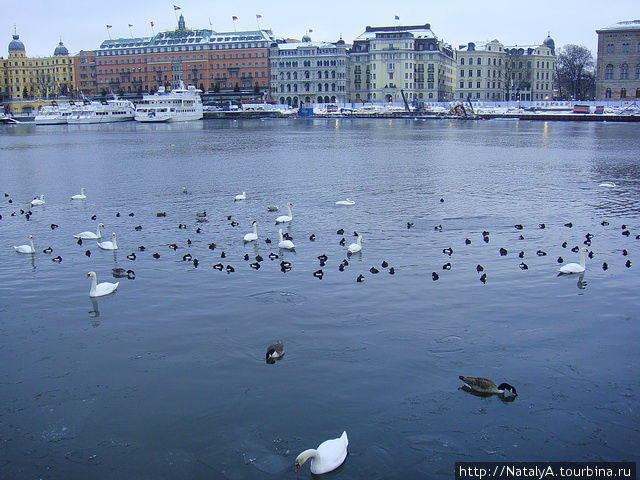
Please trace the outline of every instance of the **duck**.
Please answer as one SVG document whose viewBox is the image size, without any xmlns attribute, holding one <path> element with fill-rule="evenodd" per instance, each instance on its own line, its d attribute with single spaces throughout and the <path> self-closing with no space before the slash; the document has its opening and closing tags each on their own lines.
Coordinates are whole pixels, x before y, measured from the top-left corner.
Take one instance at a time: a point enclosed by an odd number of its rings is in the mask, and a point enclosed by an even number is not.
<svg viewBox="0 0 640 480">
<path fill-rule="evenodd" d="M 379 270 L 375 267 L 371 267 L 370 269 L 370 273 L 375 274 L 379 273 Z"/>
<path fill-rule="evenodd" d="M 81 192 L 82 193 L 71 196 L 71 199 L 74 200 L 81 200 L 86 199 L 85 190 L 85 188 L 83 187 L 81 188 Z"/>
<path fill-rule="evenodd" d="M 231 265 L 227 265 L 226 267 L 226 271 L 228 274 L 231 273 L 235 272 L 234 266 L 233 268 Z"/>
<path fill-rule="evenodd" d="M 389 274 L 394 275 L 395 273 L 395 268 L 393 267 L 392 266 L 389 270 Z"/>
<path fill-rule="evenodd" d="M 585 270 L 585 259 L 586 261 L 585 255 L 587 251 L 587 247 L 582 247 L 580 250 L 580 263 L 568 263 L 560 267 L 559 272 L 562 274 L 568 274 L 583 273 Z"/>
<path fill-rule="evenodd" d="M 272 261 L 280 257 L 276 254 L 272 252 L 268 255 L 268 258 Z"/>
<path fill-rule="evenodd" d="M 387 268 L 389 264 L 388 263 L 386 260 L 383 260 L 381 264 L 381 265 L 383 268 Z"/>
<path fill-rule="evenodd" d="M 364 275 L 360 274 L 356 279 L 356 282 L 360 283 L 364 282 L 365 278 Z"/>
<path fill-rule="evenodd" d="M 136 254 L 132 252 L 131 254 L 127 255 L 127 258 L 130 260 L 135 260 L 136 258 Z"/>
<path fill-rule="evenodd" d="M 409 229 L 413 227 L 414 226 L 414 222 L 407 222 L 407 229 Z"/>
<path fill-rule="evenodd" d="M 480 281 L 484 284 L 486 284 L 487 279 L 487 275 L 488 274 L 484 273 L 480 276 Z"/>
<path fill-rule="evenodd" d="M 262 262 L 264 259 L 261 255 L 257 254 L 259 255 L 256 255 L 255 260 L 258 262 Z"/>
<path fill-rule="evenodd" d="M 278 340 L 272 344 L 268 346 L 266 354 L 266 361 L 269 362 L 270 360 L 274 361 L 284 356 L 285 352 L 284 349 L 284 345 L 282 340 Z"/>
<path fill-rule="evenodd" d="M 60 263 L 62 261 L 62 257 L 58 255 L 58 256 L 55 257 L 51 259 L 52 261 L 56 263 Z"/>
<path fill-rule="evenodd" d="M 35 249 L 33 243 L 33 236 L 29 235 L 28 239 L 29 241 L 29 245 L 26 245 L 14 246 L 14 248 L 17 253 L 28 254 L 33 254 L 35 253 Z"/>
<path fill-rule="evenodd" d="M 453 249 L 450 247 L 448 247 L 442 250 L 443 255 L 444 254 L 448 254 L 446 255 L 451 256 L 453 253 Z"/>
<path fill-rule="evenodd" d="M 117 278 L 122 277 L 135 277 L 135 272 L 132 270 L 127 270 L 123 268 L 113 268 L 112 271 L 112 275 Z"/>
<path fill-rule="evenodd" d="M 36 206 L 43 205 L 45 204 L 44 195 L 40 195 L 40 196 L 38 199 L 37 197 L 35 198 L 30 202 L 31 206 Z"/>
<path fill-rule="evenodd" d="M 253 228 L 253 232 L 251 233 L 247 233 L 244 237 L 244 242 L 247 243 L 258 240 L 257 229 L 257 223 L 258 222 L 254 221 L 252 222 Z"/>
<path fill-rule="evenodd" d="M 58 225 L 53 223 L 51 224 L 50 225 L 51 230 L 54 230 L 60 226 Z"/>
<path fill-rule="evenodd" d="M 295 461 L 295 472 L 298 472 L 301 466 L 311 457 L 311 464 L 310 469 L 312 474 L 323 474 L 334 470 L 340 466 L 344 461 L 347 455 L 348 439 L 346 431 L 343 431 L 342 435 L 338 438 L 327 440 L 323 442 L 315 449 L 308 449 L 299 454 Z"/>
<path fill-rule="evenodd" d="M 225 266 L 221 263 L 219 263 L 214 265 L 211 267 L 217 270 L 222 271 L 224 267 Z"/>
<path fill-rule="evenodd" d="M 437 281 L 439 279 L 439 275 L 435 272 L 432 272 L 432 279 L 433 281 Z"/>
<path fill-rule="evenodd" d="M 311 234 L 309 238 L 309 241 L 313 241 L 312 242 L 316 240 L 316 236 L 315 234 Z"/>
<path fill-rule="evenodd" d="M 278 247 L 282 249 L 294 250 L 296 248 L 295 247 L 294 243 L 290 240 L 284 240 L 283 238 L 283 234 L 282 229 L 279 229 L 279 238 L 280 240 L 278 244 Z"/>
<path fill-rule="evenodd" d="M 337 205 L 344 206 L 348 206 L 355 205 L 355 201 L 353 201 L 348 198 L 345 200 L 341 200 L 334 203 Z"/>
<path fill-rule="evenodd" d="M 186 253 L 188 254 L 183 255 L 182 260 L 186 262 L 190 262 L 192 259 L 192 255 L 190 253 Z"/>
<path fill-rule="evenodd" d="M 259 262 L 254 262 L 250 264 L 249 263 L 250 268 L 257 270 L 261 268 L 261 266 Z"/>
<path fill-rule="evenodd" d="M 316 270 L 318 271 L 313 272 L 313 276 L 317 278 L 322 279 L 324 274 L 322 269 Z"/>
<path fill-rule="evenodd" d="M 508 253 L 507 249 L 506 249 L 502 247 L 501 247 L 499 251 L 500 255 L 502 256 L 506 256 Z"/>
<path fill-rule="evenodd" d="M 347 251 L 348 254 L 353 254 L 361 251 L 362 247 L 361 248 L 362 235 L 358 235 L 356 243 L 353 243 L 348 246 Z"/>
<path fill-rule="evenodd" d="M 516 396 L 518 395 L 515 387 L 507 383 L 502 383 L 498 386 L 492 381 L 488 379 L 480 377 L 475 377 L 459 376 L 459 379 L 463 381 L 467 387 L 474 391 L 482 393 L 497 394 L 503 395 L 507 390 Z"/>
<path fill-rule="evenodd" d="M 113 292 L 118 288 L 119 282 L 113 283 L 105 282 L 97 284 L 97 277 L 95 272 L 91 271 L 87 273 L 86 278 L 91 278 L 91 282 L 92 280 L 89 296 L 92 297 L 97 297 L 107 295 Z"/>
<path fill-rule="evenodd" d="M 74 238 L 81 239 L 98 239 L 102 238 L 102 234 L 101 230 L 105 228 L 105 226 L 103 223 L 99 223 L 97 227 L 97 229 L 95 233 L 90 231 L 85 231 L 75 235 L 73 235 Z"/>
<path fill-rule="evenodd" d="M 239 194 L 234 197 L 234 201 L 239 201 L 246 200 L 247 196 L 246 197 L 246 192 L 243 191 L 242 194 Z"/>
<path fill-rule="evenodd" d="M 468 245 L 472 244 L 471 243 L 471 240 L 468 238 L 465 239 L 465 244 Z"/>
<path fill-rule="evenodd" d="M 207 213 L 206 210 L 202 212 L 196 212 L 196 218 L 203 218 L 207 217 Z"/>
<path fill-rule="evenodd" d="M 166 212 L 157 212 L 156 215 L 156 217 L 166 217 Z"/>
<path fill-rule="evenodd" d="M 86 250 L 85 253 L 86 256 L 89 257 L 91 256 L 91 252 L 90 250 Z"/>
<path fill-rule="evenodd" d="M 112 233 L 112 241 L 97 242 L 97 244 L 101 249 L 106 250 L 117 250 L 118 248 L 116 241 L 116 232 Z"/>
<path fill-rule="evenodd" d="M 337 232 L 335 232 L 339 235 L 343 235 L 344 233 L 344 229 L 340 228 L 342 229 L 337 230 Z"/>
<path fill-rule="evenodd" d="M 152 254 L 152 256 L 154 259 L 158 259 L 160 258 L 160 254 L 156 252 L 157 253 Z"/>
<path fill-rule="evenodd" d="M 278 217 L 275 219 L 275 223 L 284 223 L 292 221 L 292 215 L 291 206 L 294 206 L 293 205 L 290 201 L 288 204 L 287 202 L 288 215 L 282 215 Z"/>
<path fill-rule="evenodd" d="M 278 207 L 276 206 L 268 206 L 267 209 L 268 212 L 273 212 L 278 211 Z"/>
<path fill-rule="evenodd" d="M 484 271 L 484 267 L 482 265 L 478 264 L 477 263 L 476 269 L 478 273 Z"/>
<path fill-rule="evenodd" d="M 54 250 L 50 247 L 46 247 L 48 248 L 43 249 L 43 253 L 52 253 L 53 251 Z"/>
</svg>

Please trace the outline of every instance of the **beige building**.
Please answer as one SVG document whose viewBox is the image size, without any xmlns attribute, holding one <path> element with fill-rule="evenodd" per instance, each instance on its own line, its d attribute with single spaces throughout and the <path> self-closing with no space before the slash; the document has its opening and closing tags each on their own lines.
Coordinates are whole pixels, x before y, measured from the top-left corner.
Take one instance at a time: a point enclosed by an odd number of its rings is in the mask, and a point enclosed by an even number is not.
<svg viewBox="0 0 640 480">
<path fill-rule="evenodd" d="M 543 43 L 537 46 L 505 46 L 497 40 L 484 43 L 472 43 L 459 47 L 457 58 L 457 72 L 455 98 L 459 100 L 468 99 L 483 101 L 504 101 L 515 100 L 530 101 L 551 100 L 553 93 L 553 75 L 555 68 L 555 46 L 552 38 L 548 37 Z"/>
<path fill-rule="evenodd" d="M 35 58 L 27 57 L 25 47 L 18 35 L 14 34 L 8 48 L 9 54 L 8 59 L 0 59 L 2 97 L 7 98 L 15 98 L 44 97 L 66 95 L 72 92 L 74 88 L 74 73 L 73 60 L 65 46 L 60 42 L 51 57 Z"/>
<path fill-rule="evenodd" d="M 597 64 L 596 71 L 596 100 L 640 100 L 640 20 L 633 21 L 624 21 L 608 27 L 597 30 L 598 38 Z"/>
<path fill-rule="evenodd" d="M 453 99 L 455 52 L 452 47 L 439 40 L 431 30 L 429 23 L 424 25 L 406 26 L 366 27 L 365 32 L 355 39 L 348 53 L 349 80 L 348 89 L 350 102 L 402 102 L 402 92 L 408 101 L 445 101 Z"/>
</svg>

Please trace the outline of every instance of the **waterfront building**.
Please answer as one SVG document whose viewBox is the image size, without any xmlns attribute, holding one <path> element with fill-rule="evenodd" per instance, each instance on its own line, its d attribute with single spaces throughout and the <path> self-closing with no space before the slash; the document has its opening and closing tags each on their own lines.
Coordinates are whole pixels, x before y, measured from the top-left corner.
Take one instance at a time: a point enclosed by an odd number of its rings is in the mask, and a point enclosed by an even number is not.
<svg viewBox="0 0 640 480">
<path fill-rule="evenodd" d="M 276 42 L 272 44 L 270 51 L 271 76 L 270 81 L 271 98 L 282 104 L 287 104 L 295 107 L 303 104 L 316 103 L 343 103 L 347 101 L 347 44 L 341 39 L 334 43 L 322 42 L 313 42 L 309 36 L 305 35 L 300 42 Z"/>
<path fill-rule="evenodd" d="M 596 100 L 640 100 L 640 19 L 631 21 L 623 21 L 611 26 L 597 30 L 598 40 L 596 75 Z"/>
<path fill-rule="evenodd" d="M 74 89 L 74 67 L 72 58 L 61 40 L 56 47 L 51 57 L 27 57 L 25 47 L 18 34 L 14 34 L 13 38 L 8 47 L 8 59 L 0 59 L 0 87 L 3 98 L 9 98 L 20 99 L 36 97 L 52 97 L 71 94 Z"/>
<path fill-rule="evenodd" d="M 104 41 L 96 52 L 97 88 L 100 93 L 117 92 L 153 92 L 160 86 L 177 87 L 181 80 L 186 85 L 193 85 L 204 91 L 237 90 L 248 87 L 263 91 L 268 88 L 269 76 L 268 54 L 270 45 L 276 40 L 270 30 L 227 32 L 218 32 L 208 29 L 193 30 L 186 27 L 184 16 L 180 15 L 177 30 L 158 33 L 152 37 L 134 38 L 122 38 Z"/>
<path fill-rule="evenodd" d="M 537 46 L 505 46 L 497 40 L 484 43 L 469 43 L 465 46 L 460 46 L 457 55 L 457 85 L 455 96 L 458 100 L 468 99 L 486 101 L 520 100 L 527 101 L 551 100 L 553 93 L 553 76 L 555 69 L 555 44 L 549 35 L 543 43 Z"/>
<path fill-rule="evenodd" d="M 85 51 L 83 50 L 76 54 L 73 58 L 75 70 L 75 88 L 78 93 L 88 96 L 93 96 L 98 94 L 97 85 L 96 52 L 94 51 Z"/>
<path fill-rule="evenodd" d="M 350 102 L 403 102 L 402 93 L 408 102 L 421 101 L 452 101 L 455 75 L 456 51 L 441 40 L 431 31 L 429 23 L 424 25 L 375 27 L 367 26 L 364 33 L 357 37 L 348 51 L 348 92 Z"/>
</svg>

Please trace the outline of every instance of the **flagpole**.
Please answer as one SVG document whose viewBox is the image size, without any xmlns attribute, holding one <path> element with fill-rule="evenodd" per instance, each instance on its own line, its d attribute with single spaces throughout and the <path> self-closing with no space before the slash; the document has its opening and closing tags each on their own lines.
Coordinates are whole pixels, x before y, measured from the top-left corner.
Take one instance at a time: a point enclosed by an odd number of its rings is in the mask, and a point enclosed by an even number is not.
<svg viewBox="0 0 640 480">
<path fill-rule="evenodd" d="M 256 21 L 259 32 L 261 29 L 260 25 L 259 20 L 261 17 L 262 16 L 257 14 L 256 17 Z"/>
<path fill-rule="evenodd" d="M 130 33 L 130 37 L 133 38 L 132 30 L 131 29 L 132 25 L 130 24 L 128 24 L 128 26 Z"/>
<path fill-rule="evenodd" d="M 233 24 L 234 28 L 234 32 L 237 32 L 236 25 L 236 23 L 235 23 L 237 19 L 237 17 L 233 16 L 232 19 Z"/>
<path fill-rule="evenodd" d="M 111 27 L 112 26 L 108 25 L 106 27 L 108 35 L 110 40 L 112 40 L 110 33 L 110 29 Z"/>
<path fill-rule="evenodd" d="M 210 25 L 210 29 L 213 30 L 212 23 L 210 17 L 208 17 L 209 25 Z"/>
<path fill-rule="evenodd" d="M 152 36 L 155 36 L 154 25 L 153 21 L 150 22 L 152 32 Z"/>
</svg>

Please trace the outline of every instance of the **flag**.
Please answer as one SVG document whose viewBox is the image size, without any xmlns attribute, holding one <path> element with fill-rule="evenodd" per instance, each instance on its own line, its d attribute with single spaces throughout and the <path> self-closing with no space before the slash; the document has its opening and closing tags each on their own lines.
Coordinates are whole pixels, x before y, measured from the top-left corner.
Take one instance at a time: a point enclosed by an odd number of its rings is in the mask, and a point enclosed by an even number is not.
<svg viewBox="0 0 640 480">
<path fill-rule="evenodd" d="M 128 27 L 133 27 L 133 25 L 132 24 L 128 24 Z"/>
<path fill-rule="evenodd" d="M 258 14 L 256 14 L 256 18 L 258 19 L 262 18 L 262 15 Z"/>
<path fill-rule="evenodd" d="M 150 23 L 151 27 L 154 27 L 154 23 L 152 20 Z"/>
<path fill-rule="evenodd" d="M 106 25 L 107 30 L 108 29 L 112 28 L 112 25 Z"/>
<path fill-rule="evenodd" d="M 174 11 L 176 10 L 180 10 L 181 8 L 181 7 L 174 5 L 173 4 Z"/>
<path fill-rule="evenodd" d="M 314 31 L 311 29 L 309 29 L 308 32 L 311 33 Z"/>
<path fill-rule="evenodd" d="M 238 20 L 238 17 L 236 16 L 232 16 L 232 20 L 234 21 Z"/>
<path fill-rule="evenodd" d="M 396 15 L 395 18 L 395 20 L 400 20 L 400 17 Z"/>
</svg>

